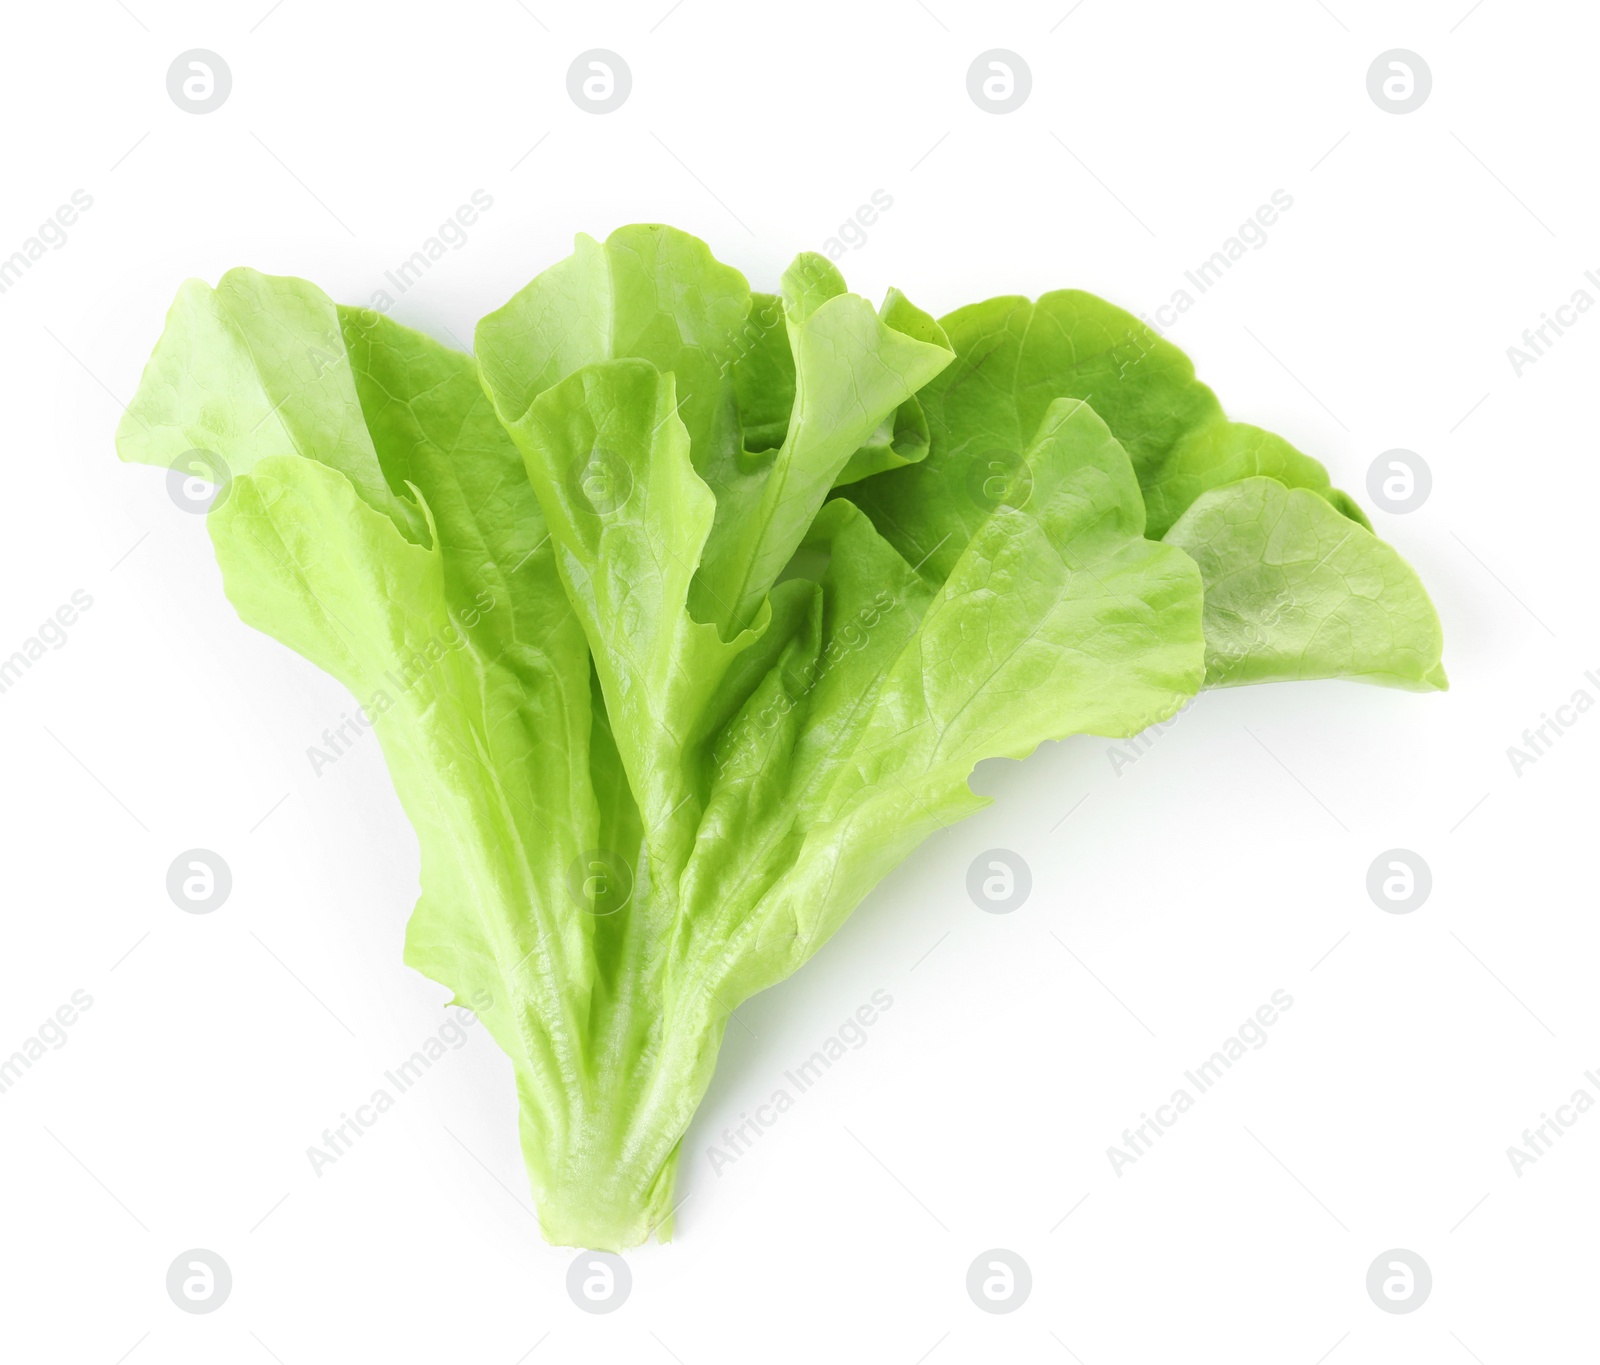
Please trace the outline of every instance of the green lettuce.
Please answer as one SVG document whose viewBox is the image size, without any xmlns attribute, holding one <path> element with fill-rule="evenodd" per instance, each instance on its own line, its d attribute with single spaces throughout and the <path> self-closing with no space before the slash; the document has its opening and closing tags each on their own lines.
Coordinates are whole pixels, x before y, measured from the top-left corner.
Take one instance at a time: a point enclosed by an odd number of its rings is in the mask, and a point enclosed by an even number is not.
<svg viewBox="0 0 1600 1365">
<path fill-rule="evenodd" d="M 1416 572 L 1389 546 L 1309 489 L 1287 487 L 1272 478 L 1254 477 L 1202 493 L 1164 536 L 1196 560 L 1204 577 L 1207 684 L 1218 686 L 1339 676 L 1421 691 L 1447 687 L 1441 660 L 1442 630 Z"/>
<path fill-rule="evenodd" d="M 1008 296 L 961 308 L 939 320 L 955 359 L 916 395 L 929 435 L 920 458 L 842 489 L 904 557 L 934 579 L 947 570 L 996 500 L 1027 497 L 1027 473 L 1018 463 L 1045 410 L 1064 395 L 1087 401 L 1128 452 L 1145 502 L 1147 535 L 1179 546 L 1198 560 L 1205 582 L 1208 685 L 1340 677 L 1425 690 L 1445 686 L 1440 625 L 1420 581 L 1396 552 L 1373 535 L 1368 520 L 1348 495 L 1333 487 L 1325 467 L 1278 435 L 1227 418 L 1212 391 L 1197 379 L 1188 357 L 1132 315 L 1081 291 L 1058 291 L 1033 302 Z"/>
<path fill-rule="evenodd" d="M 1417 580 L 1311 461 L 1275 437 L 1229 423 L 1178 352 L 1155 341 L 1135 364 L 1113 355 L 1131 318 L 1085 295 L 991 301 L 937 322 L 895 290 L 875 309 L 821 257 L 803 254 L 766 295 L 683 232 L 644 225 L 588 240 L 479 324 L 473 358 L 368 310 L 341 308 L 308 282 L 233 270 L 214 287 L 185 283 L 117 437 L 124 460 L 227 471 L 207 520 L 227 594 L 244 619 L 340 679 L 371 717 L 421 850 L 421 895 L 406 929 L 405 960 L 477 1010 L 515 1069 L 523 1154 L 547 1239 L 613 1251 L 671 1233 L 676 1163 L 732 1009 L 806 962 L 881 878 L 930 834 L 986 805 L 967 783 L 975 764 L 1079 733 L 1125 737 L 1174 714 L 1202 685 L 1339 674 L 1416 687 L 1440 685 L 1437 622 Z"/>
</svg>

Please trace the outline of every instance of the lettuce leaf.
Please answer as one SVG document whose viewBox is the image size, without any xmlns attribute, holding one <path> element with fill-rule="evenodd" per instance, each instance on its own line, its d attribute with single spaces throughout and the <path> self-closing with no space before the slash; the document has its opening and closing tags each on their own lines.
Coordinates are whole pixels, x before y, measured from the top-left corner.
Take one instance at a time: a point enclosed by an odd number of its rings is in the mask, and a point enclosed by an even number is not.
<svg viewBox="0 0 1600 1365">
<path fill-rule="evenodd" d="M 1199 564 L 1205 587 L 1206 682 L 1208 686 L 1345 677 L 1417 690 L 1445 689 L 1441 625 L 1413 569 L 1389 546 L 1308 490 L 1287 488 L 1272 478 L 1254 477 L 1201 494 L 1164 538 L 1185 551 Z"/>
<path fill-rule="evenodd" d="M 547 271 L 479 325 L 475 342 L 486 391 L 514 435 L 538 395 L 591 362 L 635 357 L 674 375 L 693 468 L 715 493 L 715 517 L 691 586 L 695 619 L 716 623 L 726 639 L 750 626 L 821 502 L 852 456 L 907 399 L 950 360 L 950 346 L 933 320 L 893 290 L 880 311 L 848 291 L 835 266 L 815 253 L 802 254 L 784 275 L 781 299 L 753 296 L 740 273 L 715 261 L 703 243 L 669 227 L 642 225 L 618 229 L 603 245 L 580 235 L 575 256 Z M 761 435 L 746 443 L 741 417 L 751 415 Z"/>
<path fill-rule="evenodd" d="M 936 563 L 955 554 L 983 507 L 971 490 L 998 476 L 1005 478 L 1051 402 L 1067 396 L 1090 403 L 1131 457 L 1147 507 L 1147 535 L 1159 539 L 1200 492 L 1253 475 L 1269 475 L 1288 486 L 1309 488 L 1364 524 L 1356 504 L 1332 488 L 1325 468 L 1278 436 L 1227 419 L 1213 392 L 1196 378 L 1188 357 L 1131 314 L 1080 290 L 1045 293 L 1037 301 L 1005 296 L 960 308 L 939 320 L 956 358 L 918 394 L 931 433 L 927 459 L 854 486 L 849 495 L 905 554 L 934 553 Z"/>
<path fill-rule="evenodd" d="M 455 1002 L 475 1008 L 516 1067 L 526 1150 L 536 1189 L 565 1181 L 560 1154 L 580 1141 L 572 1120 L 605 1068 L 593 1053 L 596 985 L 618 969 L 607 920 L 578 910 L 569 875 L 589 849 L 637 845 L 637 829 L 593 693 L 587 641 L 562 592 L 553 547 L 517 452 L 494 416 L 471 359 L 373 314 L 336 308 L 310 284 L 233 270 L 213 290 L 187 283 L 118 436 L 123 457 L 169 464 L 197 436 L 220 448 L 235 477 L 207 518 L 227 593 L 245 622 L 285 642 L 346 685 L 374 722 L 399 796 L 419 835 L 422 893 L 406 932 L 405 961 L 452 989 Z M 204 347 L 216 368 L 207 390 L 196 390 L 191 357 Z M 302 421 L 282 423 L 259 418 L 283 395 Z M 307 351 L 316 352 L 314 383 L 304 384 Z M 371 491 L 373 468 L 381 471 L 386 498 Z"/>
<path fill-rule="evenodd" d="M 874 309 L 820 256 L 798 257 L 775 294 L 760 294 L 687 234 L 645 224 L 589 240 L 479 323 L 476 360 L 369 311 L 340 308 L 311 284 L 240 270 L 183 286 L 117 439 L 122 458 L 185 468 L 198 447 L 231 472 L 207 519 L 227 593 L 245 622 L 278 638 L 347 685 L 372 720 L 421 850 L 421 896 L 407 925 L 405 959 L 478 1011 L 514 1066 L 524 1158 L 547 1239 L 615 1251 L 671 1232 L 676 1161 L 734 1007 L 805 963 L 885 874 L 931 833 L 987 804 L 967 782 L 975 764 L 1080 732 L 1126 737 L 1172 714 L 1204 684 L 1337 674 L 1439 686 L 1437 623 L 1417 581 L 1308 459 L 1274 437 L 1229 423 L 1177 351 L 1155 346 L 1131 370 L 1115 352 L 1125 316 L 1084 294 L 992 301 L 936 322 L 894 290 Z"/>
<path fill-rule="evenodd" d="M 1024 493 L 1020 454 L 1049 405 L 1065 396 L 1089 402 L 1130 455 L 1146 508 L 1146 534 L 1196 554 L 1206 575 L 1207 685 L 1336 677 L 1421 689 L 1444 686 L 1439 622 L 1423 588 L 1397 554 L 1371 534 L 1369 521 L 1348 494 L 1332 487 L 1325 467 L 1270 431 L 1230 420 L 1183 353 L 1125 311 L 1082 291 L 1058 291 L 1034 301 L 1006 296 L 959 309 L 939 321 L 956 358 L 916 396 L 929 433 L 922 457 L 843 489 L 903 555 L 934 581 L 947 572 L 995 501 Z"/>
</svg>

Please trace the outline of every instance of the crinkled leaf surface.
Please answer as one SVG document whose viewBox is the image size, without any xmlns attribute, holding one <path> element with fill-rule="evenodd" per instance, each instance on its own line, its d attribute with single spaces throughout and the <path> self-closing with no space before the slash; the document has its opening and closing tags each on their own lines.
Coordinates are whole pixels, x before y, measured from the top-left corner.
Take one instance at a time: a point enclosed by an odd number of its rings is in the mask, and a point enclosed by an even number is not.
<svg viewBox="0 0 1600 1365">
<path fill-rule="evenodd" d="M 692 585 L 691 608 L 696 621 L 714 622 L 729 640 L 754 623 L 768 591 L 800 542 L 817 508 L 856 450 L 876 438 L 881 425 L 950 359 L 950 348 L 934 321 L 892 290 L 881 311 L 849 292 L 837 270 L 824 257 L 804 252 L 784 275 L 782 298 L 752 294 L 740 273 L 716 261 L 702 242 L 667 226 L 641 225 L 619 229 L 603 245 L 580 235 L 576 255 L 545 272 L 477 327 L 476 348 L 486 390 L 514 435 L 539 394 L 588 364 L 611 359 L 642 359 L 675 376 L 680 418 L 688 434 L 691 464 L 716 495 L 714 521 Z"/>
<path fill-rule="evenodd" d="M 868 889 L 924 835 L 987 804 L 967 786 L 972 767 L 986 756 L 1024 757 L 1042 742 L 1076 733 L 1131 734 L 1171 714 L 1202 682 L 1198 575 L 1192 562 L 1142 538 L 1143 510 L 1128 457 L 1086 405 L 1053 404 L 1023 459 L 1031 493 L 1021 507 L 1002 502 L 991 510 L 941 585 L 932 589 L 850 503 L 836 499 L 817 520 L 811 544 L 828 550 L 816 612 L 796 631 L 792 654 L 723 734 L 717 751 L 717 780 L 703 829 L 743 826 L 750 833 L 734 852 L 703 840 L 684 879 L 696 899 L 715 907 L 711 940 L 727 939 L 738 922 L 732 907 L 759 887 L 763 899 L 737 930 L 765 948 L 753 958 L 724 963 L 731 985 L 741 996 L 793 971 Z M 683 949 L 692 959 L 709 955 L 693 938 Z"/>
<path fill-rule="evenodd" d="M 695 762 L 715 695 L 735 658 L 767 627 L 768 609 L 753 629 L 724 644 L 715 625 L 690 618 L 690 588 L 714 519 L 715 497 L 690 464 L 688 430 L 677 416 L 675 380 L 643 360 L 617 360 L 588 366 L 542 394 L 511 430 L 527 453 L 526 466 L 555 540 L 562 581 L 586 632 L 622 758 L 661 866 L 680 869 L 697 820 L 700 786 Z M 586 475 L 597 463 L 606 465 L 607 478 Z"/>
</svg>

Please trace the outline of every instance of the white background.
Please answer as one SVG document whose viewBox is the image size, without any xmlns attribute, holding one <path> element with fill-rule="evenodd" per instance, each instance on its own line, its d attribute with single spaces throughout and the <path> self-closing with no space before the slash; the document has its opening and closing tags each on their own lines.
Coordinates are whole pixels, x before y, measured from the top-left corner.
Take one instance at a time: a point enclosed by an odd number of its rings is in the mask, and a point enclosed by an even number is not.
<svg viewBox="0 0 1600 1365">
<path fill-rule="evenodd" d="M 1599 1116 L 1586 1115 L 1519 1177 L 1506 1151 L 1600 1066 L 1591 768 L 1600 721 L 1592 712 L 1518 777 L 1505 751 L 1598 668 L 1591 551 L 1599 317 L 1591 313 L 1518 378 L 1505 351 L 1597 269 L 1593 72 L 1600 18 L 1583 4 L 1262 0 L 1214 4 L 909 0 L 584 5 L 484 0 L 449 5 L 85 0 L 9 12 L 0 84 L 6 130 L 0 256 L 82 187 L 94 205 L 0 301 L 5 487 L 0 655 L 20 646 L 78 588 L 94 605 L 0 701 L 6 839 L 0 1054 L 9 1054 L 78 989 L 95 1003 L 0 1102 L 0 1355 L 24 1362 L 649 1361 L 1047 1361 L 1502 1362 L 1573 1358 L 1592 1341 Z M 312 278 L 339 300 L 362 303 L 477 188 L 495 205 L 392 314 L 448 340 L 569 249 L 572 233 L 655 219 L 697 232 L 762 288 L 881 188 L 894 205 L 840 264 L 860 293 L 897 285 L 935 314 L 987 295 L 1080 285 L 1147 313 L 1279 188 L 1294 207 L 1171 332 L 1235 415 L 1287 434 L 1366 504 L 1366 468 L 1391 446 L 1420 451 L 1435 475 L 1427 505 L 1374 523 L 1418 568 L 1443 617 L 1451 692 L 1424 696 L 1330 682 L 1209 694 L 1122 776 L 1088 737 L 977 774 L 997 804 L 918 851 L 796 979 L 742 1007 L 683 1155 L 676 1240 L 631 1253 L 633 1296 L 610 1317 L 583 1315 L 564 1291 L 571 1253 L 541 1243 L 519 1161 L 509 1065 L 479 1030 L 321 1179 L 305 1150 L 440 1025 L 444 991 L 401 965 L 402 927 L 416 892 L 416 847 L 371 738 L 317 777 L 305 751 L 352 703 L 329 678 L 234 618 L 200 521 L 173 508 L 160 472 L 116 463 L 111 436 L 179 281 L 241 264 Z M 1279 988 L 1295 1000 L 1268 1038 L 1120 1177 L 1105 1151 Z M 734 1165 L 713 1173 L 705 1151 L 879 988 L 895 1002 L 854 1051 Z M 235 890 L 215 915 L 179 914 L 163 888 L 174 855 L 200 845 L 228 859 Z M 1003 846 L 1032 866 L 1032 899 L 1009 917 L 977 912 L 963 886 L 974 856 Z M 232 1266 L 232 1298 L 208 1317 L 179 1313 L 163 1288 L 169 1262 L 202 1246 Z M 1011 1316 L 982 1314 L 964 1291 L 967 1266 L 994 1246 L 1026 1258 L 1035 1288 Z M 1435 889 L 1417 913 L 1382 914 L 1364 890 L 1371 860 L 1397 846 L 1426 858 Z M 622 53 L 635 83 L 622 109 L 597 118 L 568 99 L 566 67 L 593 46 Z M 1368 1264 L 1398 1246 L 1432 1266 L 1432 1298 L 1407 1317 L 1379 1312 L 1364 1290 Z M 235 85 L 214 114 L 180 112 L 164 85 L 172 58 L 195 46 L 223 54 Z M 1435 83 L 1420 111 L 1394 117 L 1367 96 L 1367 66 L 1395 46 L 1423 54 Z M 1022 54 L 1035 84 L 1020 111 L 995 117 L 967 97 L 967 66 L 995 46 Z"/>
</svg>

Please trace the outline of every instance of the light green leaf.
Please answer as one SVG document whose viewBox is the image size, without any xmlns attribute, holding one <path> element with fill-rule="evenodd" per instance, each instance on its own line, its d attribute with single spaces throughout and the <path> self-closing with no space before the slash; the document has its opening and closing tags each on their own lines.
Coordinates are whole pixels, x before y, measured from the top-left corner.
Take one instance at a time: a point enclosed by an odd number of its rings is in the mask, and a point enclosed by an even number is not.
<svg viewBox="0 0 1600 1365">
<path fill-rule="evenodd" d="M 304 281 L 239 268 L 225 273 L 215 291 L 196 279 L 184 283 L 168 315 L 166 333 L 120 423 L 116 440 L 121 459 L 170 466 L 194 450 L 225 454 L 230 474 L 247 474 L 261 458 L 291 452 L 341 471 L 366 503 L 387 516 L 413 541 L 426 535 L 422 516 L 401 494 L 404 486 L 382 465 L 365 426 L 343 344 L 338 310 L 322 291 Z"/>
<path fill-rule="evenodd" d="M 745 331 L 746 347 L 735 365 L 733 373 L 747 453 L 756 454 L 782 446 L 788 431 L 796 390 L 795 365 L 784 321 L 783 300 L 776 295 L 753 294 L 750 318 Z M 914 394 L 883 418 L 837 476 L 836 487 L 925 458 L 929 445 L 927 418 Z M 895 313 L 909 325 L 917 315 L 928 323 L 922 338 L 940 343 L 931 318 L 917 310 L 896 290 L 891 290 L 880 315 Z"/>
<path fill-rule="evenodd" d="M 805 252 L 788 268 L 776 317 L 770 296 L 752 296 L 741 274 L 716 262 L 701 241 L 673 229 L 644 225 L 619 229 L 602 245 L 580 236 L 576 255 L 545 273 L 478 326 L 476 346 L 485 386 L 502 420 L 514 431 L 538 395 L 587 364 L 614 359 L 643 359 L 674 378 L 691 464 L 715 495 L 715 517 L 689 598 L 693 620 L 715 623 L 730 641 L 755 623 L 763 601 L 849 458 L 950 358 L 939 325 L 892 290 L 880 314 L 847 290 L 838 270 L 823 257 Z"/>
<path fill-rule="evenodd" d="M 1051 406 L 1020 463 L 1014 501 L 996 501 L 938 590 L 930 589 L 847 501 L 830 502 L 807 546 L 828 546 L 818 611 L 795 637 L 794 650 L 724 733 L 706 825 L 746 831 L 737 853 L 702 840 L 684 880 L 687 900 L 707 906 L 710 919 L 693 923 L 685 961 L 705 957 L 712 942 L 724 942 L 715 990 L 737 999 L 792 972 L 820 945 L 878 879 L 927 834 L 987 804 L 967 786 L 972 768 L 985 757 L 1024 757 L 1041 743 L 1081 732 L 1129 735 L 1172 714 L 1201 684 L 1202 652 L 1199 575 L 1187 557 L 1143 538 L 1143 506 L 1127 455 L 1088 406 L 1068 400 Z"/>
<path fill-rule="evenodd" d="M 678 376 L 681 418 L 694 444 L 697 468 L 738 443 L 736 415 L 728 402 L 730 366 L 740 353 L 740 334 L 750 307 L 750 288 L 739 271 L 717 262 L 704 242 L 678 230 L 653 223 L 620 227 L 602 244 L 583 234 L 577 236 L 574 255 L 546 270 L 498 310 L 480 320 L 474 345 L 486 387 L 504 421 L 516 422 L 538 395 L 588 364 L 614 359 L 641 358 Z"/>
<path fill-rule="evenodd" d="M 1271 478 L 1254 477 L 1202 494 L 1164 537 L 1196 559 L 1205 582 L 1206 685 L 1221 686 L 1296 679 L 1349 678 L 1419 691 L 1448 687 L 1441 661 L 1442 635 L 1437 615 L 1414 571 L 1392 548 L 1308 490 L 1287 488 Z"/>
<path fill-rule="evenodd" d="M 343 378 L 292 400 L 296 435 L 257 421 L 260 360 L 245 349 L 211 356 L 204 386 L 168 390 L 213 333 L 218 307 L 192 285 L 165 332 L 133 408 L 148 413 L 164 402 L 174 431 L 203 427 L 237 476 L 207 518 L 228 593 L 245 621 L 287 643 L 349 686 L 375 732 L 420 845 L 422 894 L 407 926 L 405 961 L 444 984 L 480 1017 L 515 1065 L 524 1152 L 548 1237 L 621 1246 L 670 1231 L 671 1162 L 629 1166 L 630 1115 L 643 1107 L 673 1046 L 661 1019 L 660 950 L 644 922 L 650 889 L 633 884 L 642 838 L 637 808 L 595 693 L 586 638 L 557 573 L 557 554 L 517 450 L 494 416 L 471 359 L 367 312 L 305 306 L 317 293 L 257 277 L 258 335 L 277 335 L 291 354 L 314 315 L 326 372 Z M 369 502 L 341 462 L 370 451 L 390 478 L 407 486 L 422 533 L 416 542 Z M 129 459 L 165 456 L 137 433 L 121 449 Z M 715 1046 L 711 1029 L 687 1033 L 691 1054 Z M 607 888 L 595 874 L 594 854 L 626 889 Z"/>
<path fill-rule="evenodd" d="M 689 614 L 690 588 L 714 519 L 714 497 L 691 465 L 688 432 L 679 417 L 675 381 L 642 360 L 620 360 L 587 366 L 542 394 L 510 428 L 556 543 L 562 582 L 590 642 L 617 745 L 659 862 L 668 900 L 700 815 L 697 766 L 692 758 L 703 740 L 708 708 L 732 662 L 765 628 L 771 608 L 764 608 L 751 630 L 725 644 L 715 625 L 694 621 Z"/>
<path fill-rule="evenodd" d="M 796 373 L 794 406 L 782 446 L 766 459 L 724 465 L 707 475 L 717 495 L 716 521 L 695 586 L 695 619 L 716 620 L 726 634 L 748 625 L 850 459 L 885 420 L 950 361 L 950 350 L 937 324 L 893 290 L 880 315 L 861 297 L 845 293 L 837 271 L 822 257 L 803 254 L 785 275 L 784 308 Z"/>
</svg>

